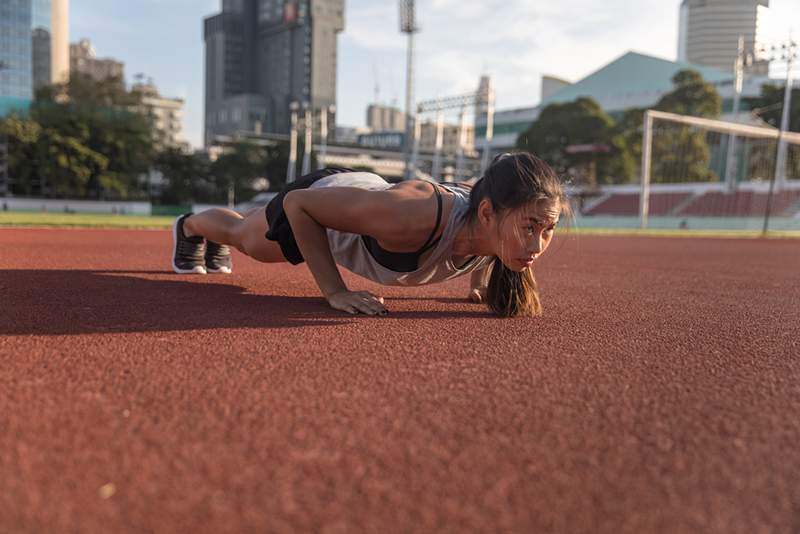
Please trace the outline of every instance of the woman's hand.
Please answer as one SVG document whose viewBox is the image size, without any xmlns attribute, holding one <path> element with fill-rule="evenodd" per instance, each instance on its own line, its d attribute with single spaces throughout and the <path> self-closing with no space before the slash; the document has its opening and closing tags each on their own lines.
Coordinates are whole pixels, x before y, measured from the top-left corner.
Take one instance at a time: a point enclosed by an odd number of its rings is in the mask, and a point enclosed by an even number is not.
<svg viewBox="0 0 800 534">
<path fill-rule="evenodd" d="M 343 291 L 330 295 L 327 299 L 331 307 L 335 309 L 347 312 L 351 314 L 363 313 L 369 315 L 384 315 L 388 313 L 384 305 L 384 299 L 374 295 L 366 291 Z"/>
<path fill-rule="evenodd" d="M 471 302 L 477 303 L 481 303 L 486 301 L 486 297 L 487 287 L 481 287 L 479 288 L 472 288 L 469 293 L 468 298 Z"/>
</svg>

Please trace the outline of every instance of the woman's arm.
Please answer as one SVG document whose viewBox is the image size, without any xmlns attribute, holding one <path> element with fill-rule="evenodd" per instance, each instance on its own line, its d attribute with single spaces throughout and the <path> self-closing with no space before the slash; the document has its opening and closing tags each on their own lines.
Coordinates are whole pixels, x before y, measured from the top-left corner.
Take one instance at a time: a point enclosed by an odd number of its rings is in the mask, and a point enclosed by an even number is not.
<svg viewBox="0 0 800 534">
<path fill-rule="evenodd" d="M 485 266 L 479 269 L 472 271 L 470 282 L 470 291 L 468 297 L 471 301 L 480 303 L 486 300 L 486 292 L 491 273 L 491 262 Z"/>
<path fill-rule="evenodd" d="M 291 191 L 284 198 L 283 207 L 292 229 L 298 246 L 323 295 L 334 308 L 353 313 L 359 312 L 373 314 L 386 312 L 383 299 L 367 292 L 350 292 L 345 285 L 331 252 L 326 228 L 358 234 L 382 235 L 398 229 L 391 227 L 393 221 L 399 220 L 391 215 L 396 210 L 391 197 L 384 192 L 342 187 L 316 190 L 308 189 Z"/>
</svg>

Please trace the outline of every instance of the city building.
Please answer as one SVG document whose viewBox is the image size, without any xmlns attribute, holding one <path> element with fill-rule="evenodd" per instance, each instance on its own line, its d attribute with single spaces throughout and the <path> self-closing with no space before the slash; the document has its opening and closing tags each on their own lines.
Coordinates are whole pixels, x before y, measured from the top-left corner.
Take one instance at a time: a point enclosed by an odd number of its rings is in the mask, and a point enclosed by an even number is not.
<svg viewBox="0 0 800 534">
<path fill-rule="evenodd" d="M 223 0 L 221 13 L 204 19 L 204 31 L 206 66 L 205 145 L 212 144 L 216 136 L 229 136 L 241 131 L 288 134 L 290 129 L 291 103 L 308 104 L 314 112 L 315 123 L 319 122 L 320 110 L 326 110 L 331 131 L 335 123 L 336 83 L 337 59 L 337 36 L 344 28 L 344 0 Z"/>
<path fill-rule="evenodd" d="M 743 35 L 745 51 L 753 51 L 759 40 L 759 31 L 765 20 L 769 6 L 769 0 L 683 0 L 680 7 L 678 53 L 678 60 L 699 65 L 712 67 L 725 71 L 733 71 L 738 52 L 739 37 Z M 758 62 L 749 67 L 749 71 L 754 74 L 767 74 L 768 66 L 767 62 Z"/>
<path fill-rule="evenodd" d="M 112 78 L 117 78 L 124 82 L 124 63 L 112 58 L 98 58 L 96 52 L 89 39 L 83 38 L 79 42 L 71 44 L 69 48 L 70 54 L 70 68 L 71 72 L 81 73 L 89 76 L 96 81 L 102 81 Z"/>
<path fill-rule="evenodd" d="M 150 81 L 135 83 L 132 87 L 132 91 L 142 93 L 143 112 L 147 113 L 153 118 L 155 140 L 158 147 L 172 147 L 188 149 L 189 145 L 183 138 L 183 112 L 184 100 L 177 98 L 170 98 L 161 96 L 156 86 Z"/>
<path fill-rule="evenodd" d="M 406 115 L 401 110 L 394 106 L 388 106 L 376 103 L 368 106 L 366 119 L 367 127 L 376 132 L 389 131 L 399 131 L 405 129 L 406 119 Z"/>
<path fill-rule="evenodd" d="M 68 54 L 68 0 L 0 0 L 0 117 L 11 111 L 25 112 L 33 99 L 35 89 L 44 85 L 65 81 L 69 75 L 69 63 L 64 59 Z"/>
</svg>

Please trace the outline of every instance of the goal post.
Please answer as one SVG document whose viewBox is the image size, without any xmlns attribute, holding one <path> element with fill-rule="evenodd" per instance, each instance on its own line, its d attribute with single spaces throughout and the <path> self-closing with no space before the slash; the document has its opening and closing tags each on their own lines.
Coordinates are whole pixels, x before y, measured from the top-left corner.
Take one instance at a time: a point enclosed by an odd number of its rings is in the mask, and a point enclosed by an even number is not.
<svg viewBox="0 0 800 534">
<path fill-rule="evenodd" d="M 769 181 L 769 194 L 765 215 L 769 216 L 769 208 L 774 190 L 780 193 L 790 181 L 793 189 L 800 189 L 800 133 L 781 131 L 773 128 L 730 122 L 652 110 L 647 110 L 644 115 L 642 140 L 639 221 L 641 228 L 648 228 L 648 219 L 651 215 L 651 199 L 654 184 L 697 183 L 703 182 L 710 186 L 717 186 L 721 195 L 745 184 L 755 184 L 763 191 Z M 777 147 L 785 143 L 791 155 L 785 160 L 787 172 L 777 172 Z M 724 176 L 730 169 L 729 161 L 734 156 L 747 162 L 738 172 L 739 180 L 734 176 Z"/>
</svg>

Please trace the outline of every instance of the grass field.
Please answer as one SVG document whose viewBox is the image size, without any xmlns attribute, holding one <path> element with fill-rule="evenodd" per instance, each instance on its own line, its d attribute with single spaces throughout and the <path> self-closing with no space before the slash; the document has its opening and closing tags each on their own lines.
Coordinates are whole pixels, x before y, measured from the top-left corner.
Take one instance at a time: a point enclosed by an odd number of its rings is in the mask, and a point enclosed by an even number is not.
<svg viewBox="0 0 800 534">
<path fill-rule="evenodd" d="M 147 216 L 125 215 L 48 213 L 36 212 L 0 212 L 0 227 L 56 227 L 103 228 L 119 228 L 132 229 L 143 228 L 160 229 L 169 228 L 175 219 L 171 216 Z"/>
<path fill-rule="evenodd" d="M 0 212 L 0 227 L 51 227 L 145 229 L 163 229 L 170 228 L 175 219 L 173 216 L 146 216 L 95 214 L 78 214 L 27 212 Z M 761 236 L 761 230 L 690 230 L 615 228 L 563 228 L 559 231 L 583 235 L 631 235 L 661 237 L 725 237 L 736 238 Z M 784 238 L 789 237 L 800 238 L 800 231 L 769 231 L 768 237 Z"/>
</svg>

